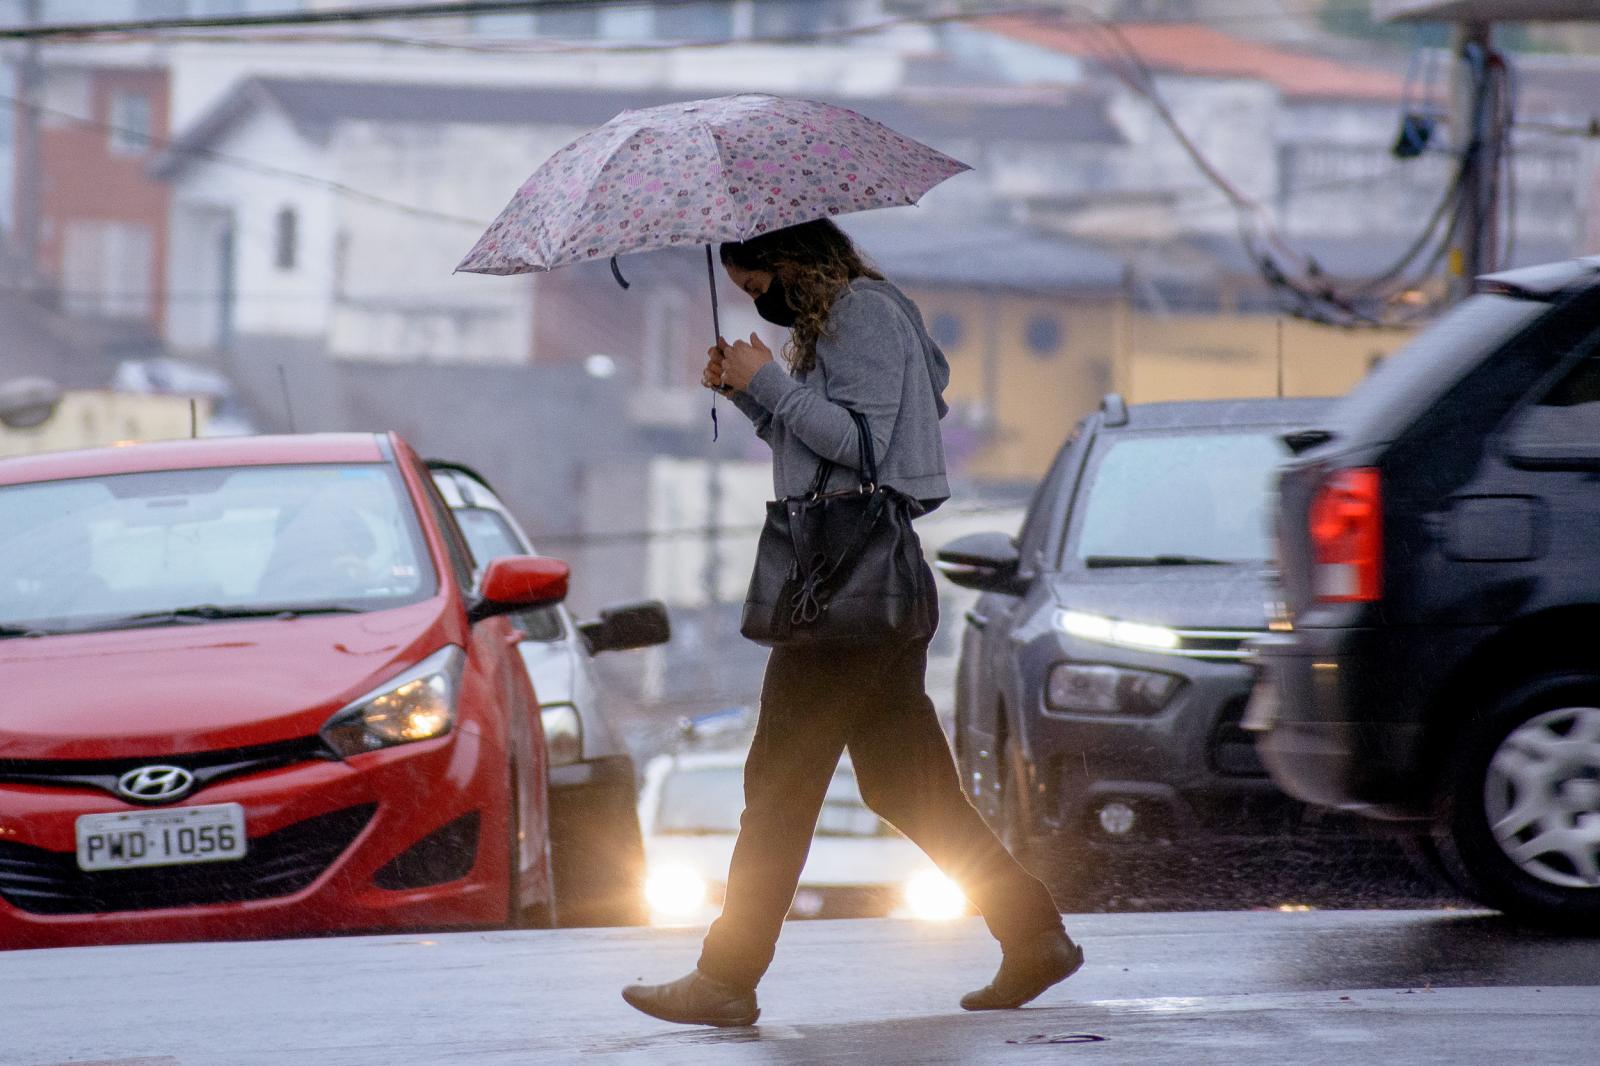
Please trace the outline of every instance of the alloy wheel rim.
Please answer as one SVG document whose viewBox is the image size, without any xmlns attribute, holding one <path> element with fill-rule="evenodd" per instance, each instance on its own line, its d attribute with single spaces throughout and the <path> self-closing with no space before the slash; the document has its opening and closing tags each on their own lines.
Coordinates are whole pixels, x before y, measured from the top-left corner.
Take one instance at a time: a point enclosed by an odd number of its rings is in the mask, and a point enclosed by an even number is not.
<svg viewBox="0 0 1600 1066">
<path fill-rule="evenodd" d="M 1544 712 L 1517 726 L 1502 740 L 1489 761 L 1483 799 L 1489 827 L 1499 847 L 1521 870 L 1541 881 L 1564 888 L 1600 889 L 1600 707 L 1573 707 Z"/>
</svg>

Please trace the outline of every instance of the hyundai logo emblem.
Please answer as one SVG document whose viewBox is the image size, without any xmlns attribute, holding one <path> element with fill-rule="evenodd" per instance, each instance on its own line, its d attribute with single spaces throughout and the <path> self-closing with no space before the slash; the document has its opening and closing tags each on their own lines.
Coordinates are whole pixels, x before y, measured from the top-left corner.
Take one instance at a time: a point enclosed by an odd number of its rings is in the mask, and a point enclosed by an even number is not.
<svg viewBox="0 0 1600 1066">
<path fill-rule="evenodd" d="M 188 771 L 180 767 L 168 765 L 153 765 L 137 768 L 121 775 L 116 784 L 116 792 L 124 798 L 135 802 L 158 803 L 175 800 L 187 794 L 195 784 L 194 776 Z"/>
</svg>

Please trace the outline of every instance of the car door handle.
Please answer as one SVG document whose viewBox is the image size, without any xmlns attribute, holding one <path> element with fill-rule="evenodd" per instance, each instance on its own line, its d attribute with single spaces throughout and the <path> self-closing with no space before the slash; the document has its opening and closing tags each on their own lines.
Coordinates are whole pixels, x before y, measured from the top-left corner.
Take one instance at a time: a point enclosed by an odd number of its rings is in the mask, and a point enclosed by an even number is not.
<svg viewBox="0 0 1600 1066">
<path fill-rule="evenodd" d="M 973 628 L 981 630 L 987 626 L 988 622 L 988 618 L 970 609 L 965 612 L 965 619 Z"/>
</svg>

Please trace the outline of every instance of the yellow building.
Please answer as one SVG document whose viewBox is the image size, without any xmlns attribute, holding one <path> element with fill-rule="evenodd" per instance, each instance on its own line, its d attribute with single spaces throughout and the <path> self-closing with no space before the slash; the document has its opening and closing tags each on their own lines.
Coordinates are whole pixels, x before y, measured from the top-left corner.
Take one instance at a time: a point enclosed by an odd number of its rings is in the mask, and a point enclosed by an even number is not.
<svg viewBox="0 0 1600 1066">
<path fill-rule="evenodd" d="M 1269 396 L 1334 396 L 1346 392 L 1376 364 L 1411 338 L 1411 329 L 1357 329 L 1328 326 L 1293 318 L 1263 314 L 1181 315 L 1159 316 L 1136 314 L 1129 316 L 1124 361 L 1117 381 L 1130 402 Z"/>
<path fill-rule="evenodd" d="M 1372 366 L 1408 340 L 1411 331 L 1335 328 L 1278 315 L 1238 313 L 1157 315 L 1134 311 L 1121 291 L 1050 293 L 951 288 L 921 284 L 907 287 L 921 308 L 928 326 L 950 358 L 952 422 L 947 433 L 958 466 L 971 477 L 1026 482 L 1042 476 L 1073 422 L 1094 409 L 1107 391 L 1121 392 L 1130 403 L 1271 396 L 1334 396 L 1348 391 Z"/>
<path fill-rule="evenodd" d="M 192 413 L 189 397 L 122 393 L 105 390 L 68 390 L 63 394 L 59 405 L 49 419 L 35 429 L 13 429 L 0 425 L 0 457 L 101 446 L 128 440 L 182 439 L 205 427 L 212 402 L 207 398 L 195 399 Z"/>
</svg>

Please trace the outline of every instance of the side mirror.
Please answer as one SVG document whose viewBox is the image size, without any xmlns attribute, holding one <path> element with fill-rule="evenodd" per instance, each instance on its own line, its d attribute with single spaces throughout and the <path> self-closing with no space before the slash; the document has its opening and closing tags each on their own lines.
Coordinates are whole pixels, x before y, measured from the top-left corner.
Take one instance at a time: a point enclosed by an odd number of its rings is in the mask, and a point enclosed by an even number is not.
<svg viewBox="0 0 1600 1066">
<path fill-rule="evenodd" d="M 967 535 L 947 544 L 937 553 L 936 566 L 954 584 L 971 589 L 1019 595 L 1026 590 L 1026 583 L 1018 577 L 1020 559 L 1016 543 L 1009 535 L 996 532 L 986 532 Z"/>
<path fill-rule="evenodd" d="M 531 556 L 508 556 L 495 559 L 489 563 L 480 581 L 478 594 L 468 608 L 469 621 L 476 622 L 490 617 L 561 602 L 567 595 L 570 570 L 566 563 L 555 559 Z"/>
<path fill-rule="evenodd" d="M 579 629 L 592 655 L 607 651 L 628 650 L 663 644 L 669 641 L 671 635 L 670 622 L 665 605 L 659 601 L 647 601 L 603 609 L 598 619 L 580 624 Z"/>
</svg>

